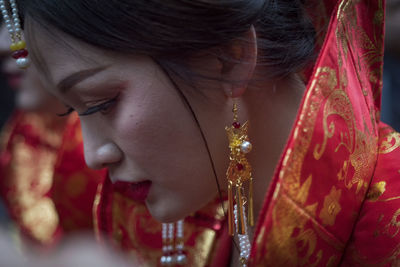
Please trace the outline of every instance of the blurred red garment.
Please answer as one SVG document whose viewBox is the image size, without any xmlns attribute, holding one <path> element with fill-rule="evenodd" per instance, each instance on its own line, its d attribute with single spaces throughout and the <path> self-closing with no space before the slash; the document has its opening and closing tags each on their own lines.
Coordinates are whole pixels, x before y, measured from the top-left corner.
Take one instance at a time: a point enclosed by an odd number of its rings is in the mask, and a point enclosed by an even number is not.
<svg viewBox="0 0 400 267">
<path fill-rule="evenodd" d="M 77 116 L 70 116 L 66 118 L 60 118 L 53 114 L 16 111 L 3 130 L 1 138 L 0 171 L 0 192 L 12 219 L 18 227 L 24 239 L 46 247 L 50 247 L 58 242 L 65 234 L 75 231 L 89 231 L 93 229 L 92 216 L 92 206 L 97 186 L 103 175 L 101 171 L 89 170 L 84 161 L 82 139 L 79 120 Z"/>
</svg>

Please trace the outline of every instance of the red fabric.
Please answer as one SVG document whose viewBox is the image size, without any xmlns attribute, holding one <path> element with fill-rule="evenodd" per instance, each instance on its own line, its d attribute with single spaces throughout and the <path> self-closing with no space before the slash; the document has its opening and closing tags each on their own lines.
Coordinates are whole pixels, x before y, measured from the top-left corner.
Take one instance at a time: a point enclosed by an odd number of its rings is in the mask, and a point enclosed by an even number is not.
<svg viewBox="0 0 400 267">
<path fill-rule="evenodd" d="M 250 266 L 353 266 L 347 255 L 351 242 L 360 232 L 366 230 L 359 227 L 360 211 L 366 209 L 366 200 L 372 177 L 381 175 L 377 169 L 379 142 L 379 116 L 383 45 L 383 1 L 338 1 L 333 13 L 327 33 L 297 117 L 292 134 L 276 171 L 272 185 L 259 218 L 255 241 L 252 247 Z M 399 240 L 394 239 L 390 242 L 382 242 L 378 247 L 388 255 L 392 255 Z M 370 236 L 355 245 L 358 249 L 375 240 Z M 374 259 L 373 252 L 366 248 L 360 258 Z M 368 224 L 368 230 L 372 232 L 377 223 Z M 386 258 L 387 262 L 394 263 L 396 257 Z M 393 210 L 388 209 L 385 213 L 392 214 Z M 394 172 L 387 175 L 395 176 Z"/>
<path fill-rule="evenodd" d="M 378 160 L 375 168 L 375 172 L 371 182 L 369 191 L 358 217 L 357 223 L 353 234 L 347 245 L 348 248 L 343 258 L 344 265 L 349 266 L 399 266 L 400 262 L 399 256 L 400 252 L 400 239 L 399 235 L 400 227 L 400 182 L 400 166 L 399 162 L 400 156 L 400 134 L 396 132 L 391 128 L 380 122 Z"/>
<path fill-rule="evenodd" d="M 58 150 L 57 161 L 54 167 L 54 177 L 52 191 L 52 198 L 55 204 L 63 231 L 67 233 L 72 231 L 93 230 L 93 203 L 98 185 L 105 176 L 105 170 L 96 171 L 88 168 L 84 160 L 83 149 L 83 143 L 80 125 L 80 122 L 77 116 L 71 116 L 67 124 L 63 133 L 63 142 Z"/>
<path fill-rule="evenodd" d="M 214 257 L 212 260 L 210 267 L 213 267 L 228 266 L 230 262 L 231 258 L 232 248 L 231 244 L 233 243 L 232 238 L 229 234 L 228 229 L 228 224 L 224 223 L 222 228 L 219 234 L 218 242 L 215 246 L 215 250 Z"/>
<path fill-rule="evenodd" d="M 49 246 L 53 245 L 59 239 L 62 234 L 62 230 L 59 224 L 59 219 L 54 207 L 54 203 L 51 199 L 51 184 L 52 168 L 57 156 L 57 150 L 61 143 L 61 138 L 65 121 L 55 121 L 51 117 L 36 113 L 32 113 L 16 112 L 6 125 L 2 133 L 2 146 L 0 158 L 0 188 L 1 196 L 8 209 L 10 215 L 22 233 L 24 238 L 38 244 Z M 40 215 L 40 211 L 44 212 L 43 216 Z"/>
<path fill-rule="evenodd" d="M 67 119 L 61 119 L 53 114 L 47 114 L 17 111 L 7 124 L 2 133 L 2 144 L 0 158 L 0 193 L 14 222 L 22 233 L 25 240 L 29 240 L 36 244 L 49 248 L 53 246 L 66 234 L 73 231 L 92 230 L 92 206 L 97 186 L 103 176 L 102 172 L 93 171 L 87 168 L 84 162 L 79 120 L 76 116 L 71 116 Z"/>
<path fill-rule="evenodd" d="M 99 201 L 95 206 L 95 210 L 96 216 L 95 221 L 98 231 L 98 238 L 101 243 L 111 239 L 116 247 L 134 256 L 136 262 L 142 266 L 161 266 L 159 260 L 162 255 L 161 224 L 152 218 L 144 203 L 136 202 L 130 199 L 121 192 L 114 189 L 109 179 L 105 179 L 98 193 Z M 187 266 L 209 266 L 214 258 L 214 253 L 213 248 L 219 241 L 219 237 L 224 221 L 223 212 L 219 200 L 215 200 L 203 209 L 185 219 L 184 225 L 185 229 L 184 240 L 188 258 L 188 262 Z"/>
</svg>

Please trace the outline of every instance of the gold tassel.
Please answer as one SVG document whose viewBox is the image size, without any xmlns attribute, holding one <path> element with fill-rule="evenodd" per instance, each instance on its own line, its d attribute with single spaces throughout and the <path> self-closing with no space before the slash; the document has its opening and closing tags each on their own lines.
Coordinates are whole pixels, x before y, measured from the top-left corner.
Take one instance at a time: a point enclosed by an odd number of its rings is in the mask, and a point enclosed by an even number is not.
<svg viewBox="0 0 400 267">
<path fill-rule="evenodd" d="M 232 182 L 230 179 L 228 182 L 228 198 L 229 206 L 228 215 L 228 219 L 229 233 L 232 237 L 234 234 L 234 206 L 233 191 L 232 193 L 233 187 Z"/>
<path fill-rule="evenodd" d="M 230 162 L 226 173 L 226 177 L 228 181 L 228 219 L 229 233 L 232 237 L 236 231 L 240 235 L 246 235 L 247 225 L 248 221 L 250 226 L 254 226 L 253 203 L 253 179 L 251 174 L 252 170 L 251 166 L 246 157 L 246 156 L 252 149 L 252 145 L 249 140 L 248 133 L 248 129 L 249 125 L 247 120 L 242 126 L 238 120 L 238 108 L 235 99 L 233 99 L 233 122 L 231 126 L 226 126 L 225 129 L 228 137 L 230 154 L 229 156 Z M 244 191 L 243 184 L 249 182 L 250 182 L 248 200 L 243 197 Z M 245 266 L 247 261 L 247 256 L 239 258 L 243 266 Z M 247 237 L 245 239 L 241 239 L 242 245 L 250 246 Z M 245 219 L 245 206 L 248 201 L 248 219 Z M 236 189 L 236 193 L 232 191 Z"/>
<path fill-rule="evenodd" d="M 249 191 L 248 204 L 248 223 L 250 227 L 254 226 L 254 220 L 253 203 L 253 179 L 251 176 L 249 183 Z"/>
<path fill-rule="evenodd" d="M 241 184 L 236 186 L 237 192 L 237 202 L 236 200 L 237 206 L 237 211 L 238 229 L 238 234 L 244 235 L 246 233 L 245 228 L 244 212 L 243 209 L 244 208 L 242 194 L 241 189 L 242 191 L 242 186 Z"/>
</svg>

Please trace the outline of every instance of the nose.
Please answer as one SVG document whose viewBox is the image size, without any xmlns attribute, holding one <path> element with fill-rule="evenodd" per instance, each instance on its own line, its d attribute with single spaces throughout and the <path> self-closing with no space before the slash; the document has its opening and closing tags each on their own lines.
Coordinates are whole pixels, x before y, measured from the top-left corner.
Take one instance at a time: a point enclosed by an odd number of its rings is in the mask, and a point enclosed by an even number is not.
<svg viewBox="0 0 400 267">
<path fill-rule="evenodd" d="M 97 146 L 93 146 L 89 143 L 84 141 L 84 152 L 86 164 L 93 169 L 99 169 L 104 168 L 119 162 L 122 158 L 122 153 L 120 149 L 119 149 L 117 145 L 111 142 L 107 142 L 101 145 Z"/>
<path fill-rule="evenodd" d="M 87 166 L 93 169 L 100 169 L 114 165 L 121 161 L 123 157 L 123 152 L 119 147 L 113 140 L 113 129 L 110 129 L 109 125 L 104 123 L 99 117 L 84 116 L 80 118 L 81 131 L 83 139 L 84 151 L 84 156 Z"/>
</svg>

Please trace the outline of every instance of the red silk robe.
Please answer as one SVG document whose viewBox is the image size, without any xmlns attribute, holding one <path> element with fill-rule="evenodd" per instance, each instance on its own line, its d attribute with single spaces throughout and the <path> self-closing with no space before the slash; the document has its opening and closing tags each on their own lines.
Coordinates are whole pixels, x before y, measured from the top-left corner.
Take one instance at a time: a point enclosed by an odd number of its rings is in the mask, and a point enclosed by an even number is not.
<svg viewBox="0 0 400 267">
<path fill-rule="evenodd" d="M 317 43 L 319 55 L 312 68 L 306 75 L 307 87 L 292 131 L 267 193 L 263 207 L 259 215 L 248 266 L 400 266 L 400 141 L 400 135 L 379 120 L 382 82 L 384 10 L 384 0 L 333 0 L 317 1 L 311 0 L 310 11 L 319 34 Z M 99 190 L 95 208 L 99 238 L 109 237 L 121 248 L 139 259 L 143 266 L 157 266 L 161 252 L 161 225 L 152 219 L 144 205 L 134 202 L 119 192 L 115 192 L 107 179 Z M 223 213 L 216 201 L 185 220 L 185 245 L 188 249 L 189 266 L 229 266 L 231 242 L 227 236 Z"/>
<path fill-rule="evenodd" d="M 77 116 L 71 116 L 67 119 L 58 118 L 53 114 L 41 114 L 33 112 L 16 112 L 6 125 L 1 137 L 0 170 L 0 194 L 17 228 L 24 238 L 44 247 L 49 247 L 57 242 L 64 235 L 75 230 L 92 230 L 92 206 L 97 186 L 102 176 L 101 172 L 91 170 L 86 167 L 83 157 L 83 148 L 79 121 Z"/>
</svg>

